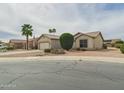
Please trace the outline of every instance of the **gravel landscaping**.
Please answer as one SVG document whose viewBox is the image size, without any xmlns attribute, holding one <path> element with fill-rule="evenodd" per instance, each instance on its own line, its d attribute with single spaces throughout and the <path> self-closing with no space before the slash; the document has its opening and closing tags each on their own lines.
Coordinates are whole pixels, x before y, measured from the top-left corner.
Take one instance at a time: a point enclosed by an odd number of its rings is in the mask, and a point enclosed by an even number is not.
<svg viewBox="0 0 124 93">
<path fill-rule="evenodd" d="M 101 50 L 93 51 L 75 51 L 77 50 L 73 51 L 65 51 L 65 54 L 57 54 L 45 53 L 41 50 L 27 50 L 29 51 L 23 50 L 17 50 L 5 52 L 0 52 L 0 57 L 30 57 L 45 56 L 49 56 L 47 55 L 52 56 L 87 56 L 102 57 L 111 57 L 120 58 L 124 58 L 124 54 L 121 53 L 119 49 L 115 48 L 110 48 Z"/>
<path fill-rule="evenodd" d="M 70 51 L 72 52 L 68 51 L 70 52 L 67 51 L 65 54 L 65 56 L 92 56 L 105 57 L 111 57 L 124 58 L 124 54 L 121 53 L 119 49 L 115 48 L 110 48 L 101 50 L 93 51 Z"/>
</svg>

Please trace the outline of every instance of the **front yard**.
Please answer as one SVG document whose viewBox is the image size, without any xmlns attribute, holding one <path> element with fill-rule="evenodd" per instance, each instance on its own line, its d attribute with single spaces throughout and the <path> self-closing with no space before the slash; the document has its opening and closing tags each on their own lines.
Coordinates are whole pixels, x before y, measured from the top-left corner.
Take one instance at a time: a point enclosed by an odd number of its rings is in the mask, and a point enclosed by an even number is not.
<svg viewBox="0 0 124 93">
<path fill-rule="evenodd" d="M 29 51 L 23 50 L 16 50 L 4 52 L 0 52 L 0 57 L 31 57 L 46 56 L 88 56 L 103 57 L 111 57 L 120 58 L 124 58 L 124 54 L 121 53 L 119 49 L 115 48 L 109 48 L 107 49 L 100 50 L 94 51 L 75 51 L 77 50 L 73 51 L 65 51 L 65 54 L 58 54 L 44 53 L 43 50 L 27 50 Z"/>
<path fill-rule="evenodd" d="M 27 50 L 29 51 L 25 50 L 11 50 L 13 51 L 1 52 L 0 53 L 0 57 L 31 57 L 35 56 L 33 57 L 37 56 L 41 56 L 45 55 L 43 51 L 41 50 Z"/>
<path fill-rule="evenodd" d="M 113 57 L 124 58 L 124 54 L 121 53 L 120 50 L 121 49 L 110 47 L 107 49 L 100 50 L 94 51 L 73 51 L 69 52 L 67 51 L 65 55 L 66 56 L 92 56 L 105 57 Z"/>
</svg>

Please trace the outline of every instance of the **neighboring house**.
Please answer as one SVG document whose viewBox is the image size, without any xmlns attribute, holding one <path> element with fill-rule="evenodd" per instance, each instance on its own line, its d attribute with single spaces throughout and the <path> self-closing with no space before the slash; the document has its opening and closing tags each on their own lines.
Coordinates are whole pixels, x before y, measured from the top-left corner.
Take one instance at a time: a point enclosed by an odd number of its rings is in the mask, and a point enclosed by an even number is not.
<svg viewBox="0 0 124 93">
<path fill-rule="evenodd" d="M 57 49 L 61 48 L 60 41 L 59 40 L 59 36 L 55 35 L 45 34 L 43 34 L 39 37 L 38 42 L 38 49 Z"/>
<path fill-rule="evenodd" d="M 109 40 L 104 40 L 104 45 L 105 43 L 108 47 L 112 47 L 117 41 L 123 41 L 120 39 L 107 39 Z"/>
<path fill-rule="evenodd" d="M 15 49 L 25 49 L 26 48 L 26 44 L 25 40 L 16 39 L 12 39 L 9 41 L 9 45 Z"/>
<path fill-rule="evenodd" d="M 13 47 L 15 49 L 26 49 L 26 40 L 15 39 L 11 39 L 9 42 L 9 46 Z M 34 37 L 33 39 L 29 39 L 28 45 L 29 49 L 37 49 L 37 39 L 39 39 Z"/>
<path fill-rule="evenodd" d="M 0 49 L 6 48 L 7 46 L 3 44 L 0 44 Z"/>
<path fill-rule="evenodd" d="M 7 43 L 0 41 L 0 52 L 2 48 L 2 50 L 8 47 Z"/>
<path fill-rule="evenodd" d="M 78 32 L 78 33 L 74 35 L 74 41 L 73 48 L 75 49 L 79 48 L 89 50 L 93 50 L 102 49 L 103 47 L 104 40 L 102 35 L 101 32 L 97 31 L 98 32 L 94 32 L 84 33 Z"/>
</svg>

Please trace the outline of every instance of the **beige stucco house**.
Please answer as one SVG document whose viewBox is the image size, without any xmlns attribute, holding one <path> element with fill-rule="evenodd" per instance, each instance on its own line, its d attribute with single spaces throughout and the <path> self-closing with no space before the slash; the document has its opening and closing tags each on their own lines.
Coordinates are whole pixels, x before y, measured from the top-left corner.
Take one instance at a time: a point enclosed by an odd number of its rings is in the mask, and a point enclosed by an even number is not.
<svg viewBox="0 0 124 93">
<path fill-rule="evenodd" d="M 59 40 L 59 36 L 55 35 L 45 34 L 43 34 L 39 37 L 38 42 L 38 49 L 57 49 L 61 48 L 60 41 Z"/>
<path fill-rule="evenodd" d="M 104 40 L 102 35 L 101 32 L 97 31 L 99 32 L 94 32 L 84 33 L 78 32 L 78 33 L 74 35 L 74 38 L 73 49 L 77 49 L 78 48 L 90 50 L 102 49 L 103 47 Z M 35 37 L 31 39 L 29 39 L 29 48 L 32 49 L 57 49 L 61 48 L 60 40 L 59 39 L 60 37 L 56 35 L 48 34 L 42 34 L 40 37 L 36 38 Z M 26 47 L 26 40 L 19 40 L 15 39 L 17 40 L 10 40 L 9 44 L 11 45 L 9 46 L 13 46 L 16 49 L 25 49 Z"/>
<path fill-rule="evenodd" d="M 102 49 L 103 47 L 104 40 L 102 35 L 101 32 L 97 31 L 98 32 L 94 32 L 84 33 L 78 32 L 78 33 L 74 35 L 74 39 L 73 48 L 75 49 L 79 48 L 89 50 L 93 50 Z"/>
<path fill-rule="evenodd" d="M 15 49 L 26 49 L 26 44 L 27 46 L 26 41 L 27 40 L 17 39 L 10 39 L 9 44 L 9 46 L 13 47 Z M 34 37 L 31 39 L 29 39 L 28 46 L 29 49 L 37 49 L 37 39 L 39 39 Z"/>
</svg>

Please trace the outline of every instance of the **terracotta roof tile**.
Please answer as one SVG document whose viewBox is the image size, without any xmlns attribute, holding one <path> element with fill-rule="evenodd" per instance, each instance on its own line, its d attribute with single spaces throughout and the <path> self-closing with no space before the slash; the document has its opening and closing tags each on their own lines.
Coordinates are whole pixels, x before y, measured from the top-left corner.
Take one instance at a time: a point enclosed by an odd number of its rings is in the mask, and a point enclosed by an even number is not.
<svg viewBox="0 0 124 93">
<path fill-rule="evenodd" d="M 59 36 L 57 35 L 46 34 L 42 34 L 42 36 L 45 36 L 51 39 L 59 39 Z"/>
<path fill-rule="evenodd" d="M 87 35 L 91 37 L 96 37 L 100 32 L 101 31 L 97 31 L 95 32 L 91 32 L 85 33 L 79 32 L 74 35 L 76 37 L 80 36 L 82 34 Z"/>
<path fill-rule="evenodd" d="M 98 31 L 94 32 L 89 32 L 84 34 L 91 36 L 92 37 L 96 37 L 100 32 L 101 31 Z"/>
</svg>

